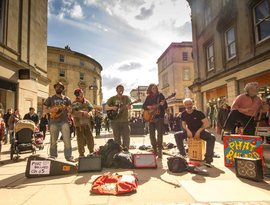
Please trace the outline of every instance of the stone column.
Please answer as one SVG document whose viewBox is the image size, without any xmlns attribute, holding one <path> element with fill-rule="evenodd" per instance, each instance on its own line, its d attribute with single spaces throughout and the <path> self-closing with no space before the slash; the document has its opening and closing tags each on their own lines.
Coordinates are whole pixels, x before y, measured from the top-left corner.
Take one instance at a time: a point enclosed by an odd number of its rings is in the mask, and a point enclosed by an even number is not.
<svg viewBox="0 0 270 205">
<path fill-rule="evenodd" d="M 238 94 L 238 89 L 236 77 L 226 80 L 227 82 L 227 90 L 228 98 L 227 100 L 229 105 L 231 105 L 235 99 L 235 98 L 239 93 Z"/>
</svg>

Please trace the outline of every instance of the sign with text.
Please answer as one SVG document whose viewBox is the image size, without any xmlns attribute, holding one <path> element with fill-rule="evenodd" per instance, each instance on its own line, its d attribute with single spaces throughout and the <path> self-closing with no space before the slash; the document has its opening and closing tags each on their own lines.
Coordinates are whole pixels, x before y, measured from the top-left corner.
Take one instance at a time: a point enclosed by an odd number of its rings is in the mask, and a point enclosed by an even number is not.
<svg viewBox="0 0 270 205">
<path fill-rule="evenodd" d="M 229 136 L 224 136 L 224 158 L 225 166 L 230 167 L 235 166 L 235 161 L 234 159 L 236 156 L 254 159 L 259 159 L 259 158 L 263 159 L 262 141 L 261 137 L 256 136 L 238 135 L 231 135 Z"/>
<path fill-rule="evenodd" d="M 51 161 L 45 160 L 41 161 L 43 160 L 32 160 L 30 164 L 30 175 L 49 175 L 50 173 Z"/>
</svg>

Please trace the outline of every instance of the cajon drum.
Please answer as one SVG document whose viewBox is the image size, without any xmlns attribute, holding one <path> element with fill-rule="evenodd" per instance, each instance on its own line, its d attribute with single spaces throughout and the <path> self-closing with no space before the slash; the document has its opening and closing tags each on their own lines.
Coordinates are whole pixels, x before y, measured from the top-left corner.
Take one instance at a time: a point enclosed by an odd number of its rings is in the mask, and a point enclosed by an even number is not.
<svg viewBox="0 0 270 205">
<path fill-rule="evenodd" d="M 201 140 L 199 140 L 192 138 L 188 138 L 188 156 L 190 160 L 196 160 L 200 161 L 204 159 L 205 151 L 206 153 L 205 146 L 205 141 L 200 139 Z"/>
</svg>

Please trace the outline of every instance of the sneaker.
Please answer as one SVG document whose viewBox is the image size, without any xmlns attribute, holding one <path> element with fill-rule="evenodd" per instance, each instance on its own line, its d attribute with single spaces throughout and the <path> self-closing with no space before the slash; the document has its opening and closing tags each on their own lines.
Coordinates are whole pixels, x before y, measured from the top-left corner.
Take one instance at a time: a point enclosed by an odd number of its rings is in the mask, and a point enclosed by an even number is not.
<svg viewBox="0 0 270 205">
<path fill-rule="evenodd" d="M 56 157 L 54 156 L 48 156 L 49 159 L 56 159 Z"/>
<path fill-rule="evenodd" d="M 162 159 L 162 153 L 163 155 L 162 150 L 158 150 L 158 158 L 161 159 Z"/>
<path fill-rule="evenodd" d="M 210 161 L 206 160 L 204 160 L 203 164 L 208 167 L 211 168 L 212 166 Z"/>
<path fill-rule="evenodd" d="M 71 158 L 65 159 L 70 162 L 75 162 L 74 158 L 73 157 L 69 157 Z"/>
</svg>

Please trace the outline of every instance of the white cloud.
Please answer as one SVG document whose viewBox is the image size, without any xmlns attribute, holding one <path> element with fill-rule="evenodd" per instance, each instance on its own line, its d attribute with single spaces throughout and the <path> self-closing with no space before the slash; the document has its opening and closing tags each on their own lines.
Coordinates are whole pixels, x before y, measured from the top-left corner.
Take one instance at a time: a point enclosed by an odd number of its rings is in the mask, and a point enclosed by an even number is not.
<svg viewBox="0 0 270 205">
<path fill-rule="evenodd" d="M 74 5 L 72 9 L 70 11 L 70 16 L 73 18 L 78 19 L 82 19 L 83 17 L 83 12 L 81 6 L 77 4 L 78 5 Z"/>
</svg>

